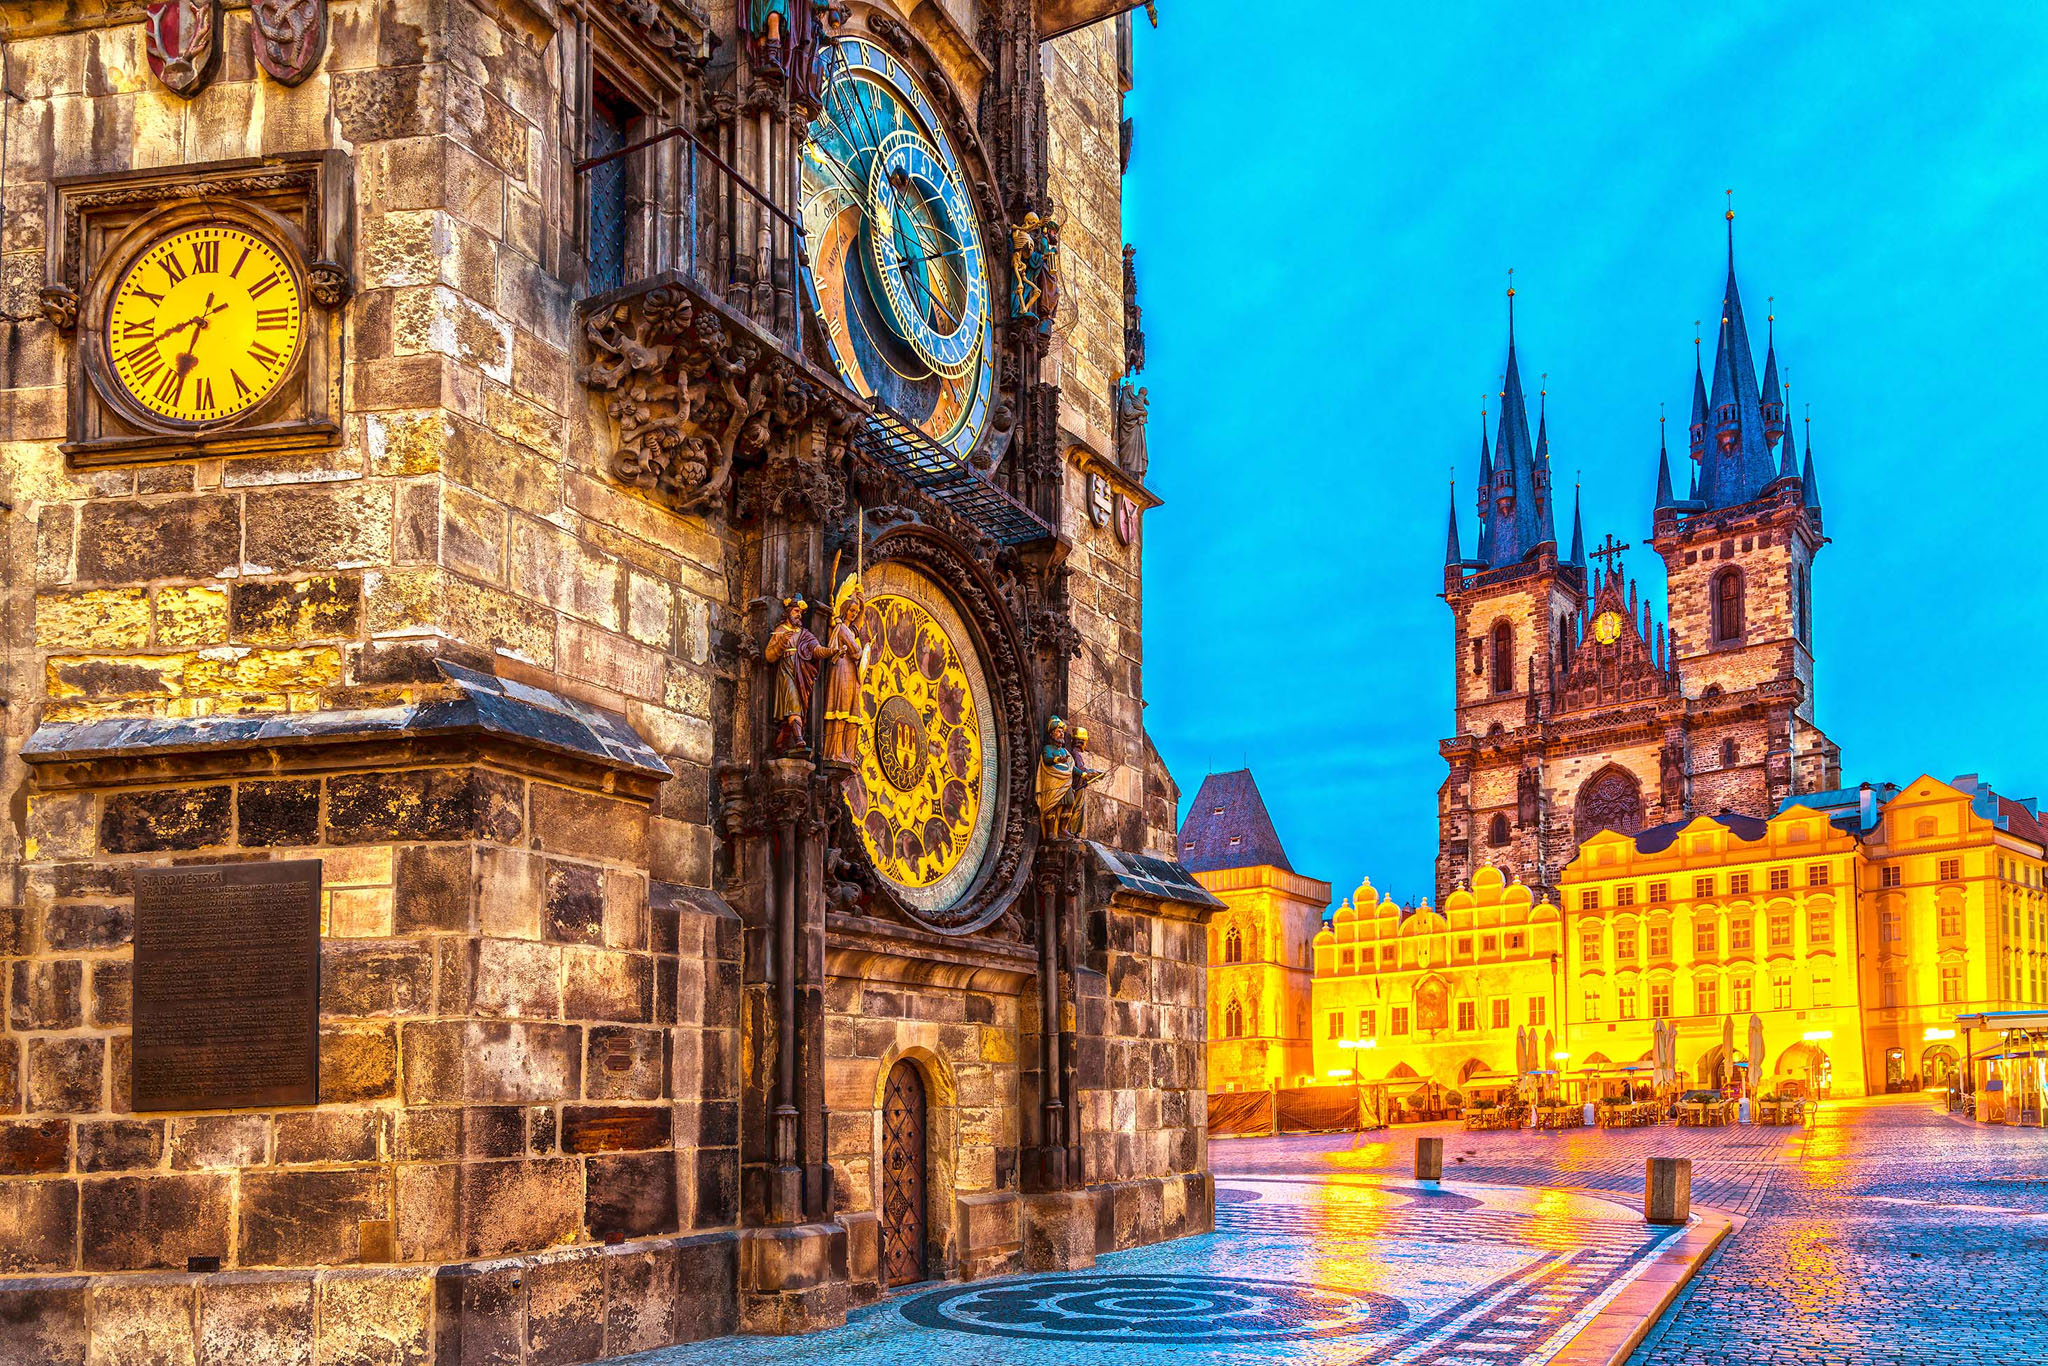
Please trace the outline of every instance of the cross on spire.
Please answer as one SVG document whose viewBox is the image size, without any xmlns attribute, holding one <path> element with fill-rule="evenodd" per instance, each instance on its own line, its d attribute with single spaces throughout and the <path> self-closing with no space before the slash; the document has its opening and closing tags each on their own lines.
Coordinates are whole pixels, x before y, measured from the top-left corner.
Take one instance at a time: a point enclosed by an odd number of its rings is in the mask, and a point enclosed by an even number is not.
<svg viewBox="0 0 2048 1366">
<path fill-rule="evenodd" d="M 1627 543 L 1618 543 L 1610 531 L 1602 544 L 1594 548 L 1590 553 L 1591 558 L 1600 559 L 1604 562 L 1604 571 L 1611 576 L 1615 571 L 1615 564 L 1622 553 L 1632 547 Z"/>
</svg>

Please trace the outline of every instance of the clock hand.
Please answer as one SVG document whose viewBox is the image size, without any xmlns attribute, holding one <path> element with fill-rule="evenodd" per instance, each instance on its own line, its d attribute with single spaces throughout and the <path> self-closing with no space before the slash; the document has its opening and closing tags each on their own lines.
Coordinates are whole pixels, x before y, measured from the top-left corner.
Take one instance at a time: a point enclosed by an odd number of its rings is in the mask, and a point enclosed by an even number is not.
<svg viewBox="0 0 2048 1366">
<path fill-rule="evenodd" d="M 207 308 L 193 320 L 191 340 L 185 352 L 176 361 L 178 371 L 181 376 L 190 372 L 196 365 L 196 345 L 201 333 L 208 327 L 208 319 L 215 310 L 212 305 L 214 296 L 211 292 L 207 297 Z"/>
<path fill-rule="evenodd" d="M 205 319 L 216 313 L 223 311 L 229 306 L 225 302 L 210 308 L 188 320 L 157 334 L 152 340 L 159 342 L 197 324 L 203 325 Z M 209 304 L 213 297 L 209 294 Z"/>
</svg>

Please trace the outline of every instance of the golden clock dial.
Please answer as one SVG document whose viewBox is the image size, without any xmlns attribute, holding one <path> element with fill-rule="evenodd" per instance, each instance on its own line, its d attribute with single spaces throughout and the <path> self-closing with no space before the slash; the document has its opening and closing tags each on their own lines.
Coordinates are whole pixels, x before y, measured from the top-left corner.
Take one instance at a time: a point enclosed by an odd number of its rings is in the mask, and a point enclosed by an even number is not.
<svg viewBox="0 0 2048 1366">
<path fill-rule="evenodd" d="M 151 243 L 123 272 L 108 301 L 104 340 L 114 379 L 130 399 L 157 417 L 178 424 L 211 425 L 244 415 L 270 397 L 295 367 L 307 326 L 300 280 L 283 249 L 246 228 L 209 222 L 180 229 Z"/>
<path fill-rule="evenodd" d="M 859 763 L 845 785 L 845 796 L 871 864 L 913 912 L 940 917 L 969 889 L 992 836 L 997 775 L 994 713 L 983 669 L 961 618 L 938 586 L 902 565 L 872 566 L 865 578 L 866 604 L 859 630 L 869 649 L 861 681 Z"/>
<path fill-rule="evenodd" d="M 1617 641 L 1622 631 L 1623 620 L 1620 614 L 1610 610 L 1597 615 L 1593 622 L 1593 629 L 1596 639 L 1603 644 L 1612 644 Z"/>
</svg>

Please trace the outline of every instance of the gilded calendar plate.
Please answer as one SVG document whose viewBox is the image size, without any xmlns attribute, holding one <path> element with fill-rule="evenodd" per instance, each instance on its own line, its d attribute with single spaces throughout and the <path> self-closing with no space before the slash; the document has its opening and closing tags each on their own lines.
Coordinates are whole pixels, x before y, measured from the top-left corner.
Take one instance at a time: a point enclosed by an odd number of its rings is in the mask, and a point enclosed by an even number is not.
<svg viewBox="0 0 2048 1366">
<path fill-rule="evenodd" d="M 969 633 L 950 601 L 936 585 L 902 564 L 871 567 L 865 580 L 867 607 L 862 625 L 870 656 L 862 681 L 859 767 L 846 784 L 846 798 L 872 865 L 911 909 L 937 913 L 958 901 L 972 884 L 993 830 L 997 744 L 988 685 Z"/>
</svg>

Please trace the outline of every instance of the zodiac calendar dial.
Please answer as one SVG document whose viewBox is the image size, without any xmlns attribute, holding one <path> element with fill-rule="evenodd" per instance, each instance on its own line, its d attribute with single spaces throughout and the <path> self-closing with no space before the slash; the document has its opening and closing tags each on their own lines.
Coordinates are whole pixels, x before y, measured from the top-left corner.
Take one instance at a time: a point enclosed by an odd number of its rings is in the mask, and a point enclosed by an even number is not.
<svg viewBox="0 0 2048 1366">
<path fill-rule="evenodd" d="M 992 836 L 997 762 L 993 714 L 984 672 L 962 620 L 942 591 L 916 572 L 895 563 L 870 569 L 860 633 L 868 644 L 868 661 L 861 681 L 859 763 L 845 785 L 845 797 L 872 865 L 912 910 L 937 913 L 958 901 L 970 886 Z"/>
<path fill-rule="evenodd" d="M 106 311 L 104 343 L 113 379 L 129 400 L 160 421 L 197 427 L 224 422 L 249 412 L 272 395 L 295 367 L 306 328 L 304 294 L 289 252 L 242 226 L 203 222 L 171 233 L 150 244 L 129 264 L 113 288 Z"/>
<path fill-rule="evenodd" d="M 803 153 L 801 194 L 811 302 L 836 369 L 851 388 L 896 410 L 959 458 L 970 455 L 987 424 L 991 397 L 990 294 L 984 239 L 957 156 L 928 95 L 897 59 L 869 41 L 849 37 L 827 48 L 823 105 Z"/>
</svg>

